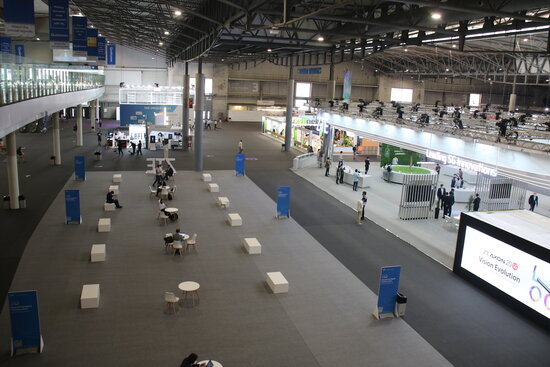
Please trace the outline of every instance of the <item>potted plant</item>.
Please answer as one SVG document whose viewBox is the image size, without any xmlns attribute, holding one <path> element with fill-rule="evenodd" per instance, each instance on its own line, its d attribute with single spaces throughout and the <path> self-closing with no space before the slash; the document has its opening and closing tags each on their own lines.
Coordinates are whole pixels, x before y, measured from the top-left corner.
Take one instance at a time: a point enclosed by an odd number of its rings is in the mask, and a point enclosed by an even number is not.
<svg viewBox="0 0 550 367">
<path fill-rule="evenodd" d="M 100 161 L 102 157 L 102 155 L 100 151 L 96 151 L 95 153 L 94 151 L 95 159 L 96 161 Z"/>
</svg>

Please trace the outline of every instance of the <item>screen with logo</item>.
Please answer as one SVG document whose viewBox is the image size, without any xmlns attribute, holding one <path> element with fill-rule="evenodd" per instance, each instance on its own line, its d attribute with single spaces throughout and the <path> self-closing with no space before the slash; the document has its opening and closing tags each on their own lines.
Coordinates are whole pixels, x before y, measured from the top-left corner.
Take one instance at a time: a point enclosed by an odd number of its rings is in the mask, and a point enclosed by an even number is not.
<svg viewBox="0 0 550 367">
<path fill-rule="evenodd" d="M 550 264 L 542 260 L 471 227 L 466 226 L 461 263 L 461 267 L 497 288 L 532 309 L 550 319 Z"/>
</svg>

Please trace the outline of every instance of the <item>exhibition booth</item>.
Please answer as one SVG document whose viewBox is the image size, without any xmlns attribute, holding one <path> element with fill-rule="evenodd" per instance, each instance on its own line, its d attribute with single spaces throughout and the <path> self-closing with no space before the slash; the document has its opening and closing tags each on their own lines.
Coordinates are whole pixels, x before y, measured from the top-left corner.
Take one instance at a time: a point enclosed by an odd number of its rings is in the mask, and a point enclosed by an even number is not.
<svg viewBox="0 0 550 367">
<path fill-rule="evenodd" d="M 328 133 L 328 129 L 324 123 L 315 119 L 315 116 L 311 115 L 303 115 L 292 118 L 292 141 L 295 148 L 305 151 L 311 146 L 314 152 L 321 148 L 322 144 L 322 135 Z M 285 142 L 286 117 L 264 116 L 262 118 L 262 133 L 273 137 L 283 143 Z"/>
</svg>

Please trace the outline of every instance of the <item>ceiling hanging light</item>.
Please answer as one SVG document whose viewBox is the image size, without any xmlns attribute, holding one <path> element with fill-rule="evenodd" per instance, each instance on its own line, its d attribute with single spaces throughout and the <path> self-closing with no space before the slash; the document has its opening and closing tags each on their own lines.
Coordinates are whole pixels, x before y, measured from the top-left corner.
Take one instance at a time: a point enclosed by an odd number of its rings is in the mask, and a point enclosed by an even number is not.
<svg viewBox="0 0 550 367">
<path fill-rule="evenodd" d="M 164 43 L 161 41 L 160 43 L 159 41 L 159 46 L 163 46 Z"/>
<path fill-rule="evenodd" d="M 435 20 L 438 20 L 442 18 L 442 17 L 441 13 L 435 12 L 431 14 L 431 18 Z"/>
<path fill-rule="evenodd" d="M 266 52 L 272 52 L 272 49 L 270 48 L 266 50 L 268 51 Z"/>
<path fill-rule="evenodd" d="M 175 16 L 181 16 L 182 14 L 183 13 L 179 10 L 175 10 L 174 13 Z"/>
<path fill-rule="evenodd" d="M 317 41 L 321 42 L 324 41 L 324 37 L 320 35 L 317 39 Z"/>
<path fill-rule="evenodd" d="M 170 33 L 167 29 L 165 32 L 164 30 L 164 35 L 168 35 L 166 36 L 170 35 Z"/>
</svg>

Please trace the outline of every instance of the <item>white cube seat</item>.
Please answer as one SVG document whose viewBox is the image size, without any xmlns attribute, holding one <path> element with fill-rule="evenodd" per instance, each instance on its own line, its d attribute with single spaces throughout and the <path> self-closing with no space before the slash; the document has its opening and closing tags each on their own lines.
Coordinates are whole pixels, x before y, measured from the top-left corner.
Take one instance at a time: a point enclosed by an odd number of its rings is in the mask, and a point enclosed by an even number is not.
<svg viewBox="0 0 550 367">
<path fill-rule="evenodd" d="M 241 216 L 237 213 L 229 213 L 227 219 L 230 226 L 242 226 L 242 220 Z"/>
<path fill-rule="evenodd" d="M 248 254 L 261 254 L 261 251 L 262 247 L 257 238 L 244 238 L 243 241 L 244 247 Z"/>
<path fill-rule="evenodd" d="M 116 209 L 116 207 L 114 203 L 104 203 L 104 211 L 115 211 Z"/>
<path fill-rule="evenodd" d="M 80 300 L 82 309 L 93 308 L 98 308 L 99 306 L 100 288 L 100 284 L 83 284 Z"/>
<path fill-rule="evenodd" d="M 203 173 L 202 176 L 203 181 L 206 182 L 211 182 L 212 178 L 210 173 Z"/>
<path fill-rule="evenodd" d="M 218 184 L 214 183 L 210 183 L 209 186 L 209 191 L 212 192 L 219 192 L 219 188 Z"/>
<path fill-rule="evenodd" d="M 230 204 L 229 199 L 226 197 L 218 197 L 218 204 L 219 206 L 224 208 L 228 208 Z"/>
<path fill-rule="evenodd" d="M 113 183 L 121 183 L 122 181 L 122 174 L 113 174 Z"/>
<path fill-rule="evenodd" d="M 91 262 L 101 262 L 105 261 L 106 255 L 106 245 L 104 244 L 94 244 L 92 245 L 91 254 Z"/>
<path fill-rule="evenodd" d="M 117 185 L 110 185 L 108 190 L 109 192 L 112 191 L 114 192 L 114 195 L 119 195 L 119 186 Z"/>
<path fill-rule="evenodd" d="M 98 232 L 110 232 L 111 228 L 111 219 L 109 218 L 100 218 L 98 222 Z"/>
<path fill-rule="evenodd" d="M 281 272 L 267 272 L 266 275 L 266 281 L 273 293 L 284 293 L 288 292 L 289 287 L 289 283 L 288 282 Z"/>
</svg>

